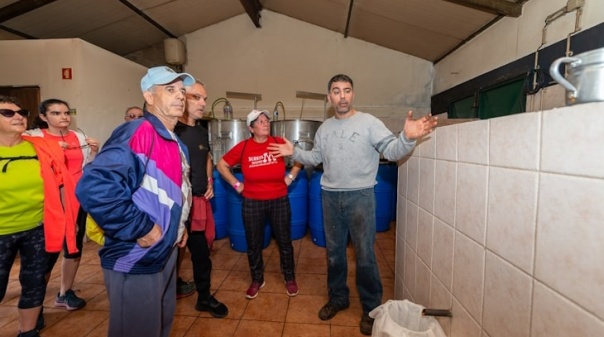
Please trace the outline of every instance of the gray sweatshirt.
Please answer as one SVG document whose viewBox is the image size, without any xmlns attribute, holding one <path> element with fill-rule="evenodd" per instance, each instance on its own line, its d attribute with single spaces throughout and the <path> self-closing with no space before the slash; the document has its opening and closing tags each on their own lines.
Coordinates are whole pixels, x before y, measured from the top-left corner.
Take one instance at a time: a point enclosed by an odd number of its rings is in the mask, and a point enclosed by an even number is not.
<svg viewBox="0 0 604 337">
<path fill-rule="evenodd" d="M 357 111 L 353 116 L 343 119 L 329 118 L 320 126 L 315 135 L 313 150 L 306 151 L 296 147 L 292 157 L 296 161 L 306 165 L 316 165 L 323 163 L 324 172 L 321 181 L 322 189 L 336 191 L 357 190 L 373 187 L 376 183 L 380 152 L 387 159 L 393 161 L 399 160 L 413 149 L 415 142 L 407 139 L 402 131 L 398 138 L 387 128 L 382 121 L 367 113 Z"/>
</svg>

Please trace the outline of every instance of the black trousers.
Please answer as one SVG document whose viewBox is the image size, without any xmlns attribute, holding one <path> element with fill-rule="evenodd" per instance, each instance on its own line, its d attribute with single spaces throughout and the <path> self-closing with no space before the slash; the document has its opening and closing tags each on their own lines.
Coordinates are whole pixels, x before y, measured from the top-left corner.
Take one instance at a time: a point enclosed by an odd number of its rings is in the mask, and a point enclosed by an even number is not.
<svg viewBox="0 0 604 337">
<path fill-rule="evenodd" d="M 252 279 L 261 283 L 264 281 L 263 275 L 264 267 L 262 255 L 265 222 L 268 219 L 273 235 L 278 245 L 280 256 L 280 267 L 286 281 L 295 280 L 293 247 L 291 237 L 291 210 L 288 196 L 280 198 L 267 200 L 258 200 L 243 198 L 242 207 L 242 213 L 248 249 L 247 253 Z"/>
<path fill-rule="evenodd" d="M 191 232 L 189 229 L 189 236 L 187 242 L 187 246 L 190 251 L 193 271 L 193 277 L 198 294 L 198 300 L 204 300 L 211 296 L 210 295 L 212 262 L 210 258 L 210 250 L 205 235 L 205 231 L 201 231 Z M 190 224 L 188 221 L 186 225 L 190 229 Z"/>
</svg>

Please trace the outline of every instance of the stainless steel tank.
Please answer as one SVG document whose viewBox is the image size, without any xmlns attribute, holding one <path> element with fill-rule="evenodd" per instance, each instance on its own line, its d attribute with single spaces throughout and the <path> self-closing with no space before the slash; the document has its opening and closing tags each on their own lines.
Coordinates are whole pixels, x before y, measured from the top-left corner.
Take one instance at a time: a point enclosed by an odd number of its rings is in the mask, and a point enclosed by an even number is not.
<svg viewBox="0 0 604 337">
<path fill-rule="evenodd" d="M 286 138 L 297 147 L 306 150 L 311 150 L 314 145 L 314 138 L 317 131 L 322 122 L 310 120 L 301 120 L 298 119 L 294 120 L 283 120 L 271 122 L 271 135 Z M 292 166 L 293 162 L 289 157 L 286 161 L 287 166 Z"/>
<path fill-rule="evenodd" d="M 244 120 L 236 119 L 225 120 L 217 119 L 213 119 L 209 124 L 208 130 L 210 139 L 209 140 L 214 164 L 218 163 L 222 156 L 237 144 L 243 140 L 248 139 L 251 135 Z"/>
</svg>

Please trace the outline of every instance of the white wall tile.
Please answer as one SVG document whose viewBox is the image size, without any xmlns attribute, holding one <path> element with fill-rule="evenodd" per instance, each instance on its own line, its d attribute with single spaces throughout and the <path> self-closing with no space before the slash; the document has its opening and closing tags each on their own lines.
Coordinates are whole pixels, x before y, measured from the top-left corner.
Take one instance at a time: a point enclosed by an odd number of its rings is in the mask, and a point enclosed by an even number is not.
<svg viewBox="0 0 604 337">
<path fill-rule="evenodd" d="M 437 136 L 435 132 L 432 132 L 429 136 L 425 137 L 418 141 L 416 153 L 419 153 L 419 156 L 425 158 L 435 158 L 436 152 L 436 138 Z"/>
<path fill-rule="evenodd" d="M 416 267 L 417 257 L 415 253 L 409 245 L 405 245 L 405 252 L 404 257 L 405 261 L 404 266 L 404 286 L 407 291 L 410 298 L 415 298 L 415 291 L 416 271 Z"/>
<path fill-rule="evenodd" d="M 452 290 L 453 264 L 453 258 L 455 235 L 455 230 L 448 225 L 437 219 L 434 219 L 433 248 L 434 246 L 433 257 L 432 270 L 435 275 L 443 284 L 448 290 Z"/>
<path fill-rule="evenodd" d="M 543 113 L 543 136 L 542 167 L 543 171 L 577 175 L 583 175 L 604 178 L 604 156 L 602 152 L 602 135 L 604 124 L 604 102 L 584 104 L 576 107 L 559 108 L 555 113 Z"/>
<path fill-rule="evenodd" d="M 407 217 L 406 207 L 408 202 L 406 198 L 404 197 L 400 197 L 400 195 L 397 199 L 397 208 L 396 229 L 397 235 L 400 235 L 403 239 L 405 238 Z"/>
<path fill-rule="evenodd" d="M 455 204 L 456 200 L 455 196 L 456 188 L 456 170 L 457 164 L 454 162 L 440 160 L 436 162 L 435 185 L 434 214 L 443 221 L 449 225 L 454 226 L 455 214 Z"/>
<path fill-rule="evenodd" d="M 445 309 L 452 310 L 452 295 L 438 279 L 432 274 L 431 284 L 429 308 L 438 309 Z M 436 317 L 444 332 L 449 336 L 451 335 L 451 318 L 447 317 Z"/>
<path fill-rule="evenodd" d="M 532 279 L 520 270 L 491 253 L 487 251 L 484 293 L 484 301 L 483 328 L 493 337 L 529 337 L 529 332 L 530 309 L 532 290 Z"/>
<path fill-rule="evenodd" d="M 396 292 L 396 287 L 402 287 L 403 280 L 404 274 L 405 252 L 405 242 L 401 233 L 397 231 L 396 240 L 396 247 L 395 270 L 395 294 Z M 398 283 L 400 279 L 400 285 Z"/>
<path fill-rule="evenodd" d="M 453 290 L 453 295 L 464 307 L 472 316 L 476 321 L 481 322 L 482 314 L 482 310 L 484 271 L 485 251 L 483 247 L 457 231 L 455 240 L 454 261 Z"/>
<path fill-rule="evenodd" d="M 484 245 L 485 241 L 487 205 L 487 186 L 488 166 L 459 163 L 458 167 L 457 182 L 455 224 L 456 229 L 462 232 L 476 241 Z"/>
<path fill-rule="evenodd" d="M 420 260 L 422 259 L 418 259 L 416 266 L 416 282 L 415 287 L 416 299 L 416 303 L 424 306 L 425 307 L 429 307 L 430 296 L 431 282 L 431 273 L 429 267 Z"/>
<path fill-rule="evenodd" d="M 490 165 L 516 168 L 527 169 L 538 169 L 539 159 L 539 142 L 540 120 L 540 113 L 522 113 L 508 116 L 490 119 L 489 162 Z"/>
<path fill-rule="evenodd" d="M 407 221 L 405 227 L 405 240 L 412 250 L 415 252 L 417 251 L 417 233 L 418 213 L 419 209 L 415 204 L 411 202 L 407 202 Z"/>
<path fill-rule="evenodd" d="M 431 288 L 429 306 L 430 308 L 441 309 L 451 309 L 452 303 L 453 298 L 451 293 L 439 279 L 432 274 L 431 284 Z"/>
<path fill-rule="evenodd" d="M 411 157 L 404 157 L 404 159 L 400 161 L 398 166 L 397 185 L 397 197 L 398 199 L 407 197 L 408 179 L 408 162 Z"/>
<path fill-rule="evenodd" d="M 536 219 L 538 172 L 495 167 L 491 167 L 489 176 L 487 238 L 487 247 L 526 272 L 532 275 Z"/>
<path fill-rule="evenodd" d="M 602 336 L 604 333 L 604 322 L 553 291 L 540 283 L 536 282 L 535 289 L 531 329 L 531 336 L 563 337 L 574 336 Z"/>
<path fill-rule="evenodd" d="M 489 132 L 489 120 L 482 120 L 469 123 L 463 123 L 458 125 L 458 158 L 460 162 L 464 162 L 478 164 L 488 164 Z"/>
<path fill-rule="evenodd" d="M 539 211 L 538 215 L 535 277 L 577 303 L 600 318 L 604 319 L 604 209 L 602 202 L 604 198 L 604 181 L 600 179 L 583 178 L 548 174 L 541 174 L 539 197 Z"/>
<path fill-rule="evenodd" d="M 404 294 L 404 285 L 403 274 L 402 274 L 395 276 L 394 293 L 394 299 L 397 300 L 401 300 L 405 299 Z"/>
<path fill-rule="evenodd" d="M 433 248 L 432 244 L 433 234 L 433 226 L 434 216 L 431 214 L 420 208 L 419 207 L 418 220 L 417 243 L 417 253 L 420 259 L 430 268 L 432 264 L 432 252 Z"/>
<path fill-rule="evenodd" d="M 436 158 L 444 160 L 457 160 L 457 125 L 447 125 L 449 126 L 438 127 L 435 132 L 437 136 L 436 137 Z"/>
<path fill-rule="evenodd" d="M 458 301 L 454 300 L 453 303 L 452 312 L 451 333 L 450 337 L 481 337 L 481 330 L 480 326 L 462 306 Z"/>
<path fill-rule="evenodd" d="M 411 157 L 408 162 L 407 167 L 407 198 L 411 201 L 417 204 L 419 197 L 419 157 Z"/>
<path fill-rule="evenodd" d="M 433 212 L 434 203 L 435 183 L 435 159 L 420 158 L 420 166 L 419 173 L 420 177 L 419 188 L 419 206 L 424 209 L 431 213 Z"/>
</svg>

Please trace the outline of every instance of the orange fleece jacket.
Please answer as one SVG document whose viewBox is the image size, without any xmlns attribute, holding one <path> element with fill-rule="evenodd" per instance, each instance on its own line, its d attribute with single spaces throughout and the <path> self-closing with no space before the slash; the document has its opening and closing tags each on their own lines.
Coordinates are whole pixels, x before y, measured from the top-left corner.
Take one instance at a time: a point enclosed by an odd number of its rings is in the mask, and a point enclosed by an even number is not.
<svg viewBox="0 0 604 337">
<path fill-rule="evenodd" d="M 60 146 L 55 142 L 50 142 L 43 138 L 23 135 L 23 139 L 31 143 L 34 147 L 37 154 L 41 169 L 41 175 L 44 182 L 44 208 L 43 213 L 44 223 L 45 243 L 46 251 L 52 253 L 60 252 L 63 247 L 63 243 L 66 242 L 69 253 L 74 253 L 78 251 L 76 244 L 76 221 L 79 208 L 79 203 L 75 195 L 75 191 L 76 183 L 66 167 L 64 153 Z"/>
</svg>

